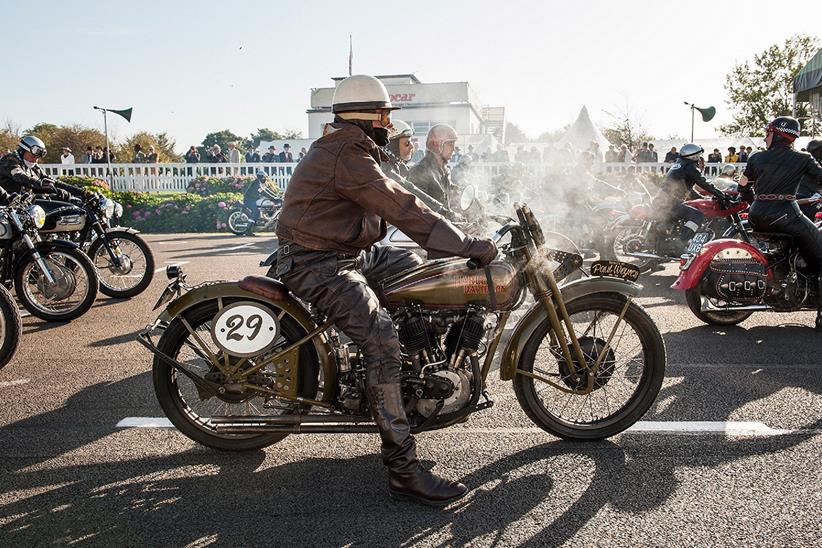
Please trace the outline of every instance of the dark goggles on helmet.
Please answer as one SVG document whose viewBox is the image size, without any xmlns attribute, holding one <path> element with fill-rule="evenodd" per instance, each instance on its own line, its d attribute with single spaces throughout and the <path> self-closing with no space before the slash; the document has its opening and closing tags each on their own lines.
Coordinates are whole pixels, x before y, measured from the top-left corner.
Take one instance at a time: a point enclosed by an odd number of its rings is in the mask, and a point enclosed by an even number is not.
<svg viewBox="0 0 822 548">
<path fill-rule="evenodd" d="M 44 158 L 47 153 L 47 149 L 38 145 L 33 145 L 28 150 L 33 156 L 40 158 Z"/>
</svg>

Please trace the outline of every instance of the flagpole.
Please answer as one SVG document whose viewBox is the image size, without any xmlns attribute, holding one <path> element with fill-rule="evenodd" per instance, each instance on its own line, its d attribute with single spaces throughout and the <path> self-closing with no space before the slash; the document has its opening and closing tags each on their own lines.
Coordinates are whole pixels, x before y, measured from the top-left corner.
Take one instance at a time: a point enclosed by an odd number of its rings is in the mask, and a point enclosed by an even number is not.
<svg viewBox="0 0 822 548">
<path fill-rule="evenodd" d="M 111 153 L 107 128 L 107 109 L 96 106 L 93 106 L 94 109 L 102 111 L 104 119 L 104 126 L 105 142 L 106 146 L 104 152 L 106 156 L 107 166 L 108 166 L 109 186 L 113 189 L 113 170 L 111 164 Z"/>
<path fill-rule="evenodd" d="M 353 45 L 352 36 L 350 33 L 349 38 L 349 62 L 348 71 L 350 77 L 352 74 L 353 48 Z"/>
</svg>

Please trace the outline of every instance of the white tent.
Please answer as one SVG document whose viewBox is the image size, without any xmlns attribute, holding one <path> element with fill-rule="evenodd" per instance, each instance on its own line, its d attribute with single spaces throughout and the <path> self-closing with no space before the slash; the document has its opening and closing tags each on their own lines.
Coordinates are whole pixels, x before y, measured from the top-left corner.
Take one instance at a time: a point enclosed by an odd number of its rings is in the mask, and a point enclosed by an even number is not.
<svg viewBox="0 0 822 548">
<path fill-rule="evenodd" d="M 576 151 L 589 150 L 592 141 L 596 141 L 602 154 L 608 150 L 610 143 L 604 135 L 592 122 L 586 106 L 583 106 L 576 120 L 556 143 L 553 147 L 564 148 L 570 143 Z"/>
</svg>

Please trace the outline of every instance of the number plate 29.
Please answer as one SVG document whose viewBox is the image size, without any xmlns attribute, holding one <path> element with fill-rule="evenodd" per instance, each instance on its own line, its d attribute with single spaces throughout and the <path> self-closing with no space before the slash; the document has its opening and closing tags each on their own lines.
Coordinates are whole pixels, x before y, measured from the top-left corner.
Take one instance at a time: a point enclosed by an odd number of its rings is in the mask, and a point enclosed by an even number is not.
<svg viewBox="0 0 822 548">
<path fill-rule="evenodd" d="M 230 355 L 240 357 L 250 357 L 258 355 L 269 349 L 278 338 L 280 329 L 278 320 L 269 309 L 250 301 L 242 301 L 223 308 L 214 318 L 212 322 L 211 336 L 214 342 L 221 350 Z"/>
</svg>

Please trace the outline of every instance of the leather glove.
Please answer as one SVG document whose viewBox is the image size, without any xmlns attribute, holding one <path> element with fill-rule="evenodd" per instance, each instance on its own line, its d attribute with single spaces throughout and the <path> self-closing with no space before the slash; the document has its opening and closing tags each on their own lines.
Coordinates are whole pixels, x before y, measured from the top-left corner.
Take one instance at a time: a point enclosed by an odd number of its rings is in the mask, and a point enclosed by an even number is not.
<svg viewBox="0 0 822 548">
<path fill-rule="evenodd" d="M 457 256 L 474 259 L 483 267 L 491 262 L 497 255 L 497 250 L 493 241 L 486 239 L 480 239 L 467 236 L 452 224 L 444 219 L 440 219 L 434 226 L 424 246 L 428 253 L 429 258 L 433 259 L 451 256 Z"/>
<path fill-rule="evenodd" d="M 55 188 L 56 192 L 57 193 L 55 193 L 58 198 L 63 201 L 70 201 L 72 197 L 72 195 L 67 191 L 63 189 L 57 188 Z"/>
<path fill-rule="evenodd" d="M 468 256 L 480 267 L 484 267 L 491 263 L 497 256 L 498 252 L 496 245 L 491 239 L 473 239 L 474 241 L 469 244 L 467 252 Z"/>
</svg>

